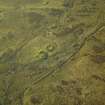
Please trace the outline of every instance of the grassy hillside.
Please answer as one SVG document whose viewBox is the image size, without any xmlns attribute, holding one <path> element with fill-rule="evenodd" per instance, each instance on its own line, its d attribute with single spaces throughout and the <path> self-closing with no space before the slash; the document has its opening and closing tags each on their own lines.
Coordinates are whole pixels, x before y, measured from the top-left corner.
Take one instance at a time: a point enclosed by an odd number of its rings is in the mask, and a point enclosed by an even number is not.
<svg viewBox="0 0 105 105">
<path fill-rule="evenodd" d="M 105 32 L 105 1 L 103 0 L 40 0 L 0 0 L 0 105 L 105 105 L 105 100 L 104 102 L 105 94 Z"/>
</svg>

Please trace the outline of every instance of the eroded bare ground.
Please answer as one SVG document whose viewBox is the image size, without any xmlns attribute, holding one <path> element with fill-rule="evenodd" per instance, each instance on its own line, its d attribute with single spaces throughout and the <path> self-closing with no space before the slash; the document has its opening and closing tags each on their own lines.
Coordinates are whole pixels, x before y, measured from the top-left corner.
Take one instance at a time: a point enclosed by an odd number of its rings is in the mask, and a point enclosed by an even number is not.
<svg viewBox="0 0 105 105">
<path fill-rule="evenodd" d="M 105 1 L 103 0 L 8 0 L 0 0 L 0 105 L 105 105 Z"/>
</svg>

